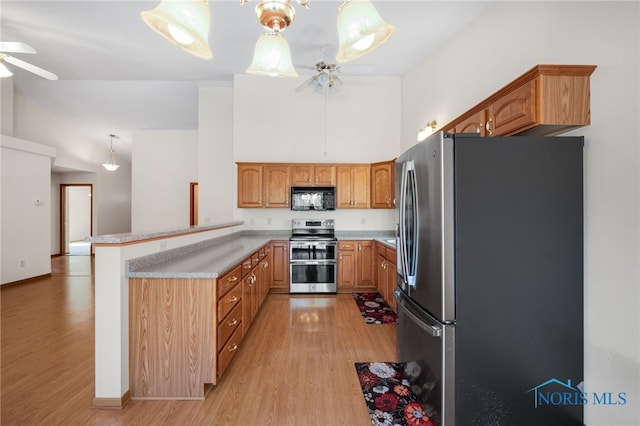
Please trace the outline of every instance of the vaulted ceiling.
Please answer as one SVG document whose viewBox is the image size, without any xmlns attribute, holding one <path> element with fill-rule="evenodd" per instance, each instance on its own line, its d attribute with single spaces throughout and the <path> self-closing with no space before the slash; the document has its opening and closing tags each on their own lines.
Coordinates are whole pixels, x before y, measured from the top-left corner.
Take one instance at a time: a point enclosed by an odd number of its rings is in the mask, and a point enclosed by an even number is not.
<svg viewBox="0 0 640 426">
<path fill-rule="evenodd" d="M 121 143 L 129 143 L 132 131 L 155 129 L 196 129 L 198 86 L 231 86 L 234 74 L 243 73 L 251 61 L 255 42 L 262 30 L 254 15 L 256 0 L 243 5 L 237 0 L 209 1 L 212 16 L 209 43 L 214 56 L 211 60 L 199 59 L 170 44 L 147 27 L 140 18 L 140 12 L 154 8 L 160 1 L 116 0 L 109 1 L 91 0 L 61 1 L 2 0 L 0 7 L 0 41 L 17 41 L 27 43 L 36 49 L 36 55 L 18 54 L 14 56 L 57 74 L 58 81 L 46 80 L 7 64 L 13 73 L 16 92 L 73 123 L 89 138 L 106 147 L 109 143 L 108 133 L 120 134 Z M 366 76 L 396 76 L 403 75 L 481 13 L 490 2 L 464 1 L 395 1 L 372 0 L 382 17 L 398 29 L 389 42 L 366 56 L 342 66 L 342 73 Z M 292 1 L 297 18 L 283 34 L 291 46 L 293 61 L 303 81 L 313 73 L 311 67 L 319 58 L 333 63 L 338 44 L 336 18 L 339 1 L 313 0 L 307 10 Z M 270 77 L 261 77 L 268 85 Z"/>
</svg>

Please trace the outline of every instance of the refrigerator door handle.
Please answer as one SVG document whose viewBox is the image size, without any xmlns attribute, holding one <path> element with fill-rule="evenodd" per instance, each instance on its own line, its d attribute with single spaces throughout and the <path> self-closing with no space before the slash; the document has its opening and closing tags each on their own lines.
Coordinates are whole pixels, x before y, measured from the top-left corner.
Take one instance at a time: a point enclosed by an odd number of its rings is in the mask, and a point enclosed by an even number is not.
<svg viewBox="0 0 640 426">
<path fill-rule="evenodd" d="M 417 219 L 416 202 L 415 198 L 417 194 L 415 171 L 415 165 L 413 161 L 408 161 L 402 164 L 402 173 L 400 199 L 400 216 L 398 256 L 403 279 L 403 281 L 411 287 L 416 287 L 417 238 Z M 407 195 L 410 191 L 411 197 L 409 204 L 407 202 Z M 411 208 L 410 212 L 406 211 Z"/>
<path fill-rule="evenodd" d="M 396 298 L 400 304 L 404 309 L 404 313 L 419 327 L 425 331 L 431 334 L 431 336 L 440 338 L 442 335 L 442 327 L 438 325 L 434 325 L 427 323 L 426 319 L 422 319 L 412 312 L 411 307 L 407 305 L 404 301 L 405 297 L 401 292 L 402 291 L 396 289 L 394 291 Z"/>
</svg>

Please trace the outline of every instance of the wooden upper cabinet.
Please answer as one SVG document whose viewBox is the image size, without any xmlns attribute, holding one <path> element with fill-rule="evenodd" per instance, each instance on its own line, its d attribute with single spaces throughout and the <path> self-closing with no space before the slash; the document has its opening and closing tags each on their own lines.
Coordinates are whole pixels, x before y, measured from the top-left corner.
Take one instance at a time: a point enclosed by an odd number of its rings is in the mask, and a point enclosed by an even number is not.
<svg viewBox="0 0 640 426">
<path fill-rule="evenodd" d="M 305 164 L 291 165 L 291 186 L 336 186 L 336 166 L 327 164 L 327 165 L 318 164 L 314 165 Z"/>
<path fill-rule="evenodd" d="M 536 93 L 537 81 L 533 80 L 524 84 L 493 103 L 486 110 L 487 119 L 485 127 L 486 134 L 492 136 L 507 135 L 519 129 L 527 128 L 533 125 L 537 122 L 537 109 L 536 104 L 537 100 Z"/>
<path fill-rule="evenodd" d="M 238 208 L 250 208 L 263 207 L 262 197 L 263 191 L 263 167 L 261 164 L 251 163 L 238 163 Z"/>
<path fill-rule="evenodd" d="M 555 135 L 590 124 L 590 76 L 597 67 L 593 65 L 537 65 L 447 125 L 442 128 L 457 133 L 476 133 L 479 129 L 482 136 L 496 136 L 525 135 L 548 136 Z"/>
<path fill-rule="evenodd" d="M 395 160 L 385 162 L 375 163 L 371 165 L 371 208 L 377 208 L 386 209 L 395 207 Z"/>
<path fill-rule="evenodd" d="M 264 207 L 273 208 L 288 208 L 290 205 L 289 165 L 263 165 L 264 197 Z"/>
<path fill-rule="evenodd" d="M 365 165 L 336 165 L 337 183 L 336 195 L 337 199 L 337 208 L 370 208 L 370 196 L 371 166 L 367 164 Z"/>
<path fill-rule="evenodd" d="M 461 122 L 457 123 L 454 128 L 449 132 L 453 133 L 479 133 L 482 137 L 486 135 L 485 127 L 486 123 L 485 115 L 485 111 L 484 109 L 473 114 L 466 118 L 463 118 Z"/>
</svg>

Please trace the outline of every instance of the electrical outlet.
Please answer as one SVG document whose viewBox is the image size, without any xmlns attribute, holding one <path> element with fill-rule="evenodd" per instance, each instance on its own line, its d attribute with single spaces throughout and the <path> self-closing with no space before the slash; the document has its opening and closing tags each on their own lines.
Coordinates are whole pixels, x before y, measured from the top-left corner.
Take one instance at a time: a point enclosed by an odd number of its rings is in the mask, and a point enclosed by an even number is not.
<svg viewBox="0 0 640 426">
<path fill-rule="evenodd" d="M 366 224 L 366 219 L 365 217 L 361 217 L 361 224 L 364 224 L 362 225 Z"/>
<path fill-rule="evenodd" d="M 267 224 L 270 225 L 272 224 L 272 220 L 271 217 L 268 217 L 267 220 Z"/>
<path fill-rule="evenodd" d="M 25 267 L 26 263 L 25 260 L 20 260 L 20 267 Z"/>
<path fill-rule="evenodd" d="M 160 251 L 164 251 L 167 250 L 167 242 L 165 241 L 161 241 L 160 244 Z"/>
<path fill-rule="evenodd" d="M 249 223 L 250 225 L 254 225 L 255 223 L 255 221 L 253 217 L 249 219 Z"/>
</svg>

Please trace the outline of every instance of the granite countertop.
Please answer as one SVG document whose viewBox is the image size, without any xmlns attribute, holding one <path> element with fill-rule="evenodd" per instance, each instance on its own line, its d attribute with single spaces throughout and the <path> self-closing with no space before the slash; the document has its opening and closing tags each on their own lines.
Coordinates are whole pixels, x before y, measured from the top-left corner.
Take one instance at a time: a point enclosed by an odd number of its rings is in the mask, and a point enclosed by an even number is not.
<svg viewBox="0 0 640 426">
<path fill-rule="evenodd" d="M 288 240 L 290 232 L 243 232 L 237 233 L 170 250 L 126 261 L 125 277 L 132 278 L 217 278 L 239 264 L 259 249 L 274 240 Z"/>
<path fill-rule="evenodd" d="M 196 278 L 200 279 L 217 278 L 229 271 L 255 252 L 273 240 L 289 240 L 290 231 L 243 231 L 232 234 L 130 260 L 125 263 L 125 277 L 130 278 Z M 376 240 L 392 248 L 396 246 L 388 240 L 395 238 L 393 231 L 336 231 L 337 240 Z"/>
</svg>

